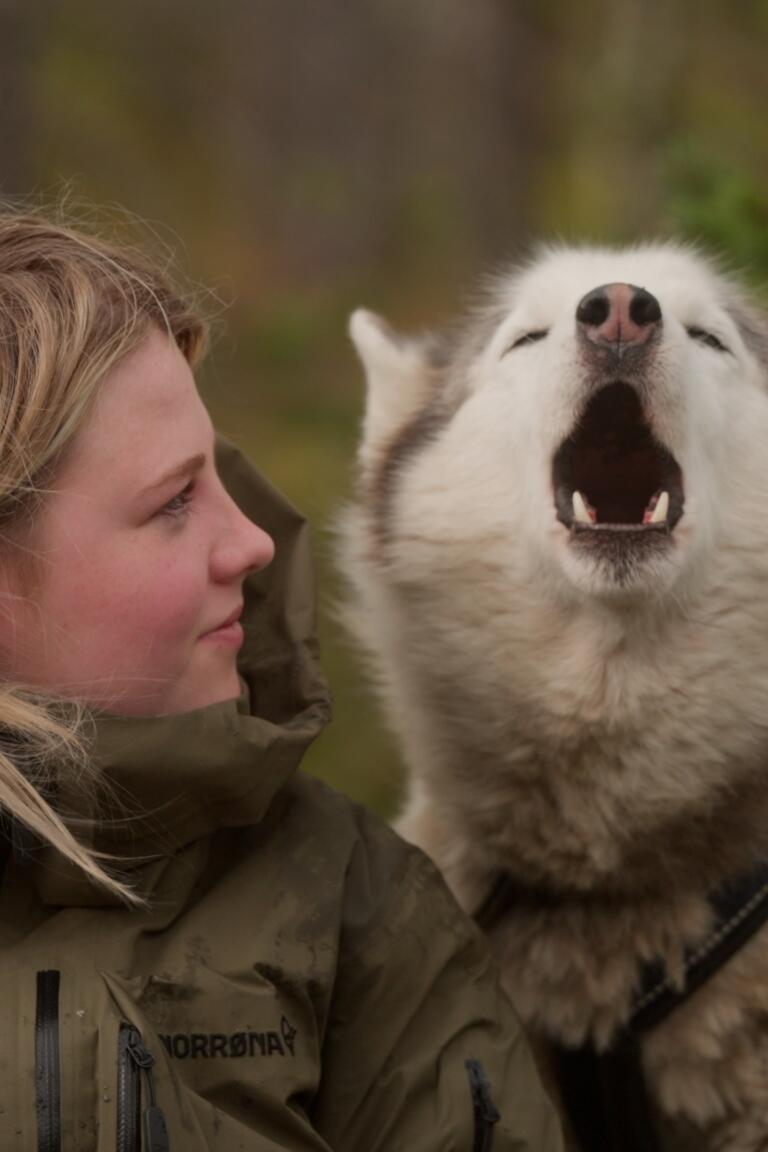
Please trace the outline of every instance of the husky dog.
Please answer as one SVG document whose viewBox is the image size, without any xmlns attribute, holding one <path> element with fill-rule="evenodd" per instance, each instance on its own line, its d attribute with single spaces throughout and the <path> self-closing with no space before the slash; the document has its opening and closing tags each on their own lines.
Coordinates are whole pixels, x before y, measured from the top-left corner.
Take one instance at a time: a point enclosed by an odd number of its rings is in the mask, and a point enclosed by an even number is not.
<svg viewBox="0 0 768 1152">
<path fill-rule="evenodd" d="M 474 912 L 503 877 L 513 893 L 489 930 L 509 991 L 533 1038 L 569 1048 L 609 1049 L 628 1022 L 648 965 L 655 965 L 669 990 L 686 985 L 688 959 L 720 939 L 715 894 L 768 861 L 768 326 L 749 296 L 698 252 L 681 246 L 658 244 L 621 249 L 548 248 L 527 266 L 495 279 L 484 306 L 446 341 L 402 339 L 370 312 L 355 312 L 350 331 L 369 379 L 356 502 L 342 525 L 343 564 L 353 586 L 350 625 L 370 655 L 392 724 L 401 736 L 410 771 L 408 800 L 398 828 L 437 862 L 465 908 Z M 664 1147 L 739 1152 L 768 1148 L 768 927 L 756 933 L 683 1003 L 641 1036 L 639 1060 Z M 746 912 L 768 892 L 759 886 Z"/>
</svg>

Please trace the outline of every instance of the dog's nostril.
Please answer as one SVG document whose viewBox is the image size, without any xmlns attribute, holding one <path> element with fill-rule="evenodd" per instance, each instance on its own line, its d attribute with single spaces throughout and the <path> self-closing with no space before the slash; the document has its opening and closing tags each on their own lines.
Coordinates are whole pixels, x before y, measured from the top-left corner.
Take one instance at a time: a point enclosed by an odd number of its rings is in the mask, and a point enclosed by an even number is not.
<svg viewBox="0 0 768 1152">
<path fill-rule="evenodd" d="M 656 323 L 661 320 L 661 310 L 659 302 L 652 294 L 641 288 L 636 288 L 629 306 L 629 317 L 637 325 L 641 327 Z"/>
<path fill-rule="evenodd" d="M 600 326 L 607 320 L 610 313 L 610 301 L 605 289 L 601 287 L 592 290 L 583 297 L 577 306 L 576 313 L 576 320 L 580 323 L 592 326 Z"/>
</svg>

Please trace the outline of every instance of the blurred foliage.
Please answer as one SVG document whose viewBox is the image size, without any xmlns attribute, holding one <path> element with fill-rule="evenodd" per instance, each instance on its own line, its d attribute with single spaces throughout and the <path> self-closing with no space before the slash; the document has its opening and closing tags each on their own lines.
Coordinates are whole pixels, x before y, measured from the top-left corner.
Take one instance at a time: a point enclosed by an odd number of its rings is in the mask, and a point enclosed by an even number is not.
<svg viewBox="0 0 768 1152">
<path fill-rule="evenodd" d="M 667 214 L 673 231 L 690 239 L 723 256 L 729 265 L 739 270 L 743 277 L 764 290 L 768 284 L 768 192 L 747 169 L 732 168 L 720 158 L 683 143 L 669 152 L 667 186 Z"/>
<path fill-rule="evenodd" d="M 0 179 L 5 194 L 56 194 L 63 188 L 146 219 L 160 246 L 171 244 L 196 282 L 210 286 L 218 336 L 200 382 L 215 419 L 307 514 L 317 529 L 322 637 L 337 702 L 335 722 L 308 759 L 309 767 L 385 813 L 393 810 L 400 777 L 397 753 L 333 616 L 333 599 L 341 595 L 330 558 L 332 514 L 349 493 L 363 382 L 346 337 L 347 314 L 363 303 L 408 328 L 443 323 L 461 306 L 483 271 L 517 256 L 537 237 L 614 241 L 677 233 L 713 248 L 757 284 L 768 277 L 768 137 L 765 130 L 767 0 L 580 0 L 356 0 L 163 0 L 106 5 L 95 0 L 11 0 L 0 7 Z"/>
</svg>

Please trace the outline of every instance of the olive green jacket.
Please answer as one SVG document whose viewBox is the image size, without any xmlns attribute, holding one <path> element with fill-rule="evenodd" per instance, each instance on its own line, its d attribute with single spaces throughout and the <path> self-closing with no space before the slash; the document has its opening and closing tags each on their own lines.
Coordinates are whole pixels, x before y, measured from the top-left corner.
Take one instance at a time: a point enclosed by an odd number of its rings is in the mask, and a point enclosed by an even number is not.
<svg viewBox="0 0 768 1152">
<path fill-rule="evenodd" d="M 78 823 L 84 841 L 125 861 L 124 871 L 147 899 L 145 909 L 129 911 L 89 885 L 49 849 L 25 850 L 19 839 L 4 872 L 0 903 L 0 1149 L 29 1152 L 148 1152 L 236 1152 L 384 1152 L 556 1152 L 561 1146 L 557 1126 L 513 1014 L 499 989 L 483 942 L 423 856 L 403 844 L 380 821 L 296 770 L 301 754 L 330 716 L 327 689 L 316 662 L 307 536 L 303 521 L 236 455 L 222 448 L 222 470 L 235 497 L 277 540 L 274 566 L 248 580 L 242 698 L 179 716 L 143 719 L 102 716 L 95 720 L 94 756 L 103 788 L 98 806 L 61 773 L 56 803 Z"/>
</svg>

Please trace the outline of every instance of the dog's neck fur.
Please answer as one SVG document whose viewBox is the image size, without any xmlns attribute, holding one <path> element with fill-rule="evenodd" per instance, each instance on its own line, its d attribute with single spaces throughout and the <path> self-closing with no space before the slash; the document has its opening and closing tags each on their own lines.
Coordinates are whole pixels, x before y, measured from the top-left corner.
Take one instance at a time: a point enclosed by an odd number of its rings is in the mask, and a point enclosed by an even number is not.
<svg viewBox="0 0 768 1152">
<path fill-rule="evenodd" d="M 415 777 L 415 798 L 424 786 L 439 809 L 442 848 L 436 854 L 449 875 L 476 871 L 470 860 L 452 861 L 451 843 L 477 844 L 485 867 L 512 873 L 516 881 L 576 894 L 598 888 L 635 895 L 701 886 L 703 880 L 750 865 L 757 853 L 768 852 L 768 783 L 763 782 L 768 751 L 768 676 L 763 674 L 768 623 L 759 599 L 731 625 L 692 604 L 668 612 L 628 613 L 588 605 L 582 612 L 527 605 L 526 620 L 512 622 L 514 640 L 505 651 L 503 611 L 499 612 L 494 643 L 487 652 L 453 649 L 453 636 L 472 634 L 472 602 L 462 605 L 455 589 L 447 591 L 455 615 L 465 609 L 456 632 L 438 624 L 444 617 L 438 604 L 433 628 L 420 603 L 412 607 L 399 591 L 389 603 L 399 616 L 397 633 L 411 636 L 406 652 L 398 652 L 398 673 L 389 680 L 390 703 L 404 724 L 407 751 Z M 731 671 L 734 650 L 743 662 L 740 677 Z M 750 699 L 744 699 L 742 683 L 752 684 Z M 420 652 L 429 652 L 429 666 L 421 666 Z M 712 603 L 712 589 L 701 604 Z"/>
<path fill-rule="evenodd" d="M 607 1043 L 627 1018 L 644 959 L 661 957 L 672 974 L 680 971 L 684 949 L 698 943 L 711 927 L 709 890 L 768 854 L 768 674 L 768 610 L 757 583 L 745 591 L 743 609 L 727 617 L 715 610 L 720 598 L 716 581 L 686 599 L 629 611 L 589 602 L 581 608 L 528 598 L 524 617 L 507 619 L 499 607 L 492 632 L 479 619 L 485 608 L 452 584 L 446 568 L 426 599 L 395 580 L 379 587 L 376 619 L 386 623 L 389 637 L 409 637 L 394 650 L 378 636 L 375 643 L 383 662 L 390 708 L 398 721 L 412 769 L 412 795 L 399 829 L 433 856 L 466 909 L 475 911 L 500 872 L 532 894 L 507 912 L 492 934 L 518 1010 L 534 1032 L 567 1043 Z M 739 675 L 733 675 L 733 653 L 739 654 Z M 727 583 L 732 575 L 724 569 L 716 579 Z"/>
</svg>

